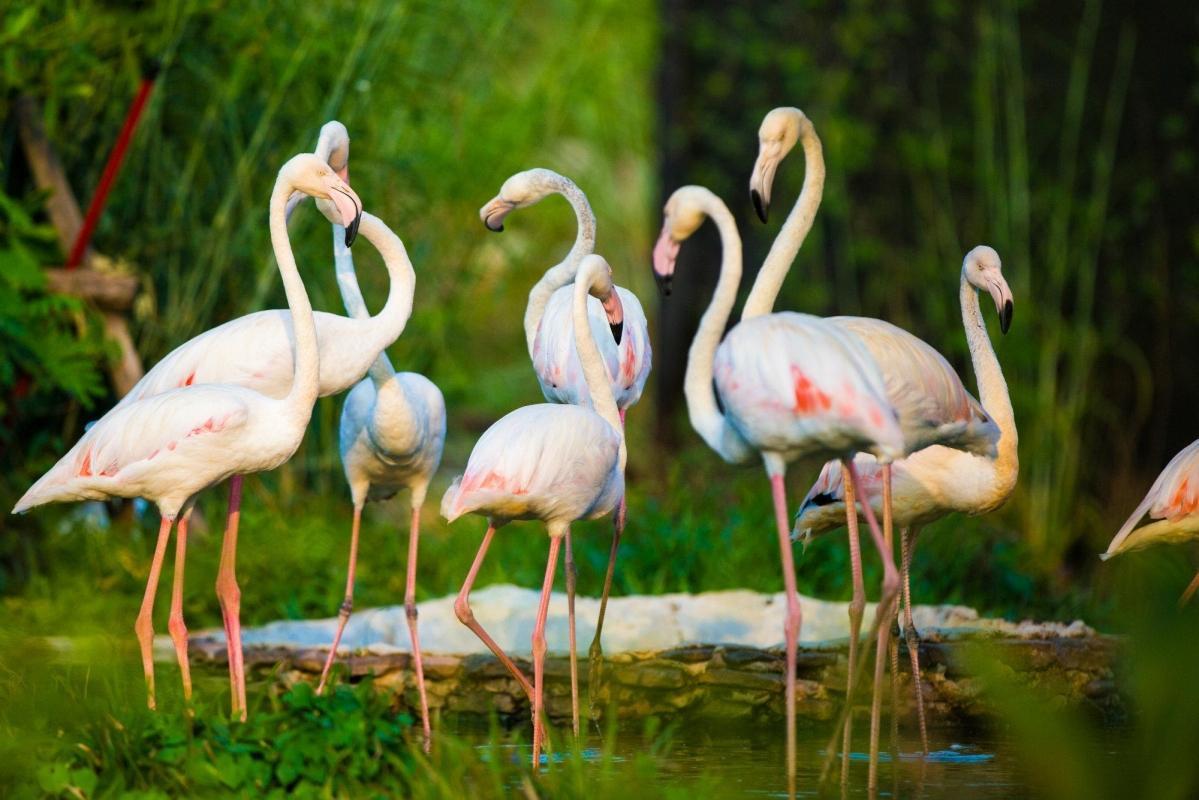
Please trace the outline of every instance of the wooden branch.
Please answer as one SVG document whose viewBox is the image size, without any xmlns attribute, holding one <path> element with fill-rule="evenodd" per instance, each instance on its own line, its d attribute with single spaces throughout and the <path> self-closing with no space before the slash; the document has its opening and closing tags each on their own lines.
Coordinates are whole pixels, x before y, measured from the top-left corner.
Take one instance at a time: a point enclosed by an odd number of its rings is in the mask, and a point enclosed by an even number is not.
<svg viewBox="0 0 1199 800">
<path fill-rule="evenodd" d="M 121 353 L 120 360 L 110 368 L 110 375 L 114 388 L 119 396 L 125 396 L 144 375 L 144 369 L 139 355 L 134 346 L 126 319 L 122 314 L 107 311 L 104 315 L 104 323 L 107 336 L 118 343 Z"/>
<path fill-rule="evenodd" d="M 70 270 L 62 268 L 51 268 L 46 270 L 49 289 L 53 292 L 80 297 L 94 304 L 103 310 L 113 312 L 122 312 L 130 309 L 139 287 L 139 281 L 136 276 L 107 273 L 87 268 Z"/>
<path fill-rule="evenodd" d="M 41 190 L 50 192 L 46 205 L 49 218 L 56 231 L 63 253 L 69 252 L 82 226 L 83 217 L 78 203 L 55 152 L 45 134 L 37 101 L 29 95 L 23 94 L 17 98 L 14 108 L 20 137 L 36 186 Z M 86 265 L 90 256 L 90 250 L 82 262 Z"/>
</svg>

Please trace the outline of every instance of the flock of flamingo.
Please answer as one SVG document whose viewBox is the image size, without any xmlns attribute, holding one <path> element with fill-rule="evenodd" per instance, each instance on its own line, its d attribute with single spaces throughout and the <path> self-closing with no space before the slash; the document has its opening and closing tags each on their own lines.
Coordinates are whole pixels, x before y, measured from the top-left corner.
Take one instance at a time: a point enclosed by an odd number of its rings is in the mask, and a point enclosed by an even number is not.
<svg viewBox="0 0 1199 800">
<path fill-rule="evenodd" d="M 852 579 L 847 700 L 827 755 L 826 770 L 840 741 L 843 778 L 850 751 L 852 697 L 867 662 L 858 652 L 866 602 L 858 530 L 860 512 L 884 567 L 879 606 L 867 639 L 876 641 L 869 761 L 869 785 L 877 786 L 882 684 L 889 663 L 896 682 L 898 650 L 889 628 L 900 617 L 914 676 L 920 676 L 909 572 L 919 527 L 953 512 L 981 514 L 999 507 L 1013 491 L 1018 474 L 1017 431 L 1007 386 L 984 322 L 978 293 L 991 296 L 1004 334 L 1012 321 L 1013 299 L 995 249 L 975 246 L 961 263 L 959 302 L 980 399 L 973 397 L 945 358 L 933 346 L 883 320 L 773 311 L 773 304 L 820 206 L 825 174 L 821 143 L 809 119 L 797 108 L 776 108 L 763 120 L 749 189 L 757 215 L 766 222 L 777 166 L 798 143 L 806 160 L 803 188 L 759 271 L 736 324 L 728 328 L 742 273 L 741 242 L 733 216 L 719 197 L 701 186 L 683 186 L 670 195 L 651 262 L 660 287 L 668 294 L 681 244 L 711 218 L 722 247 L 719 279 L 688 353 L 684 392 L 692 426 L 721 459 L 739 464 L 761 459 L 770 481 L 785 590 L 786 770 L 792 789 L 796 775 L 795 694 L 797 643 L 802 622 L 792 541 L 847 527 Z M 243 475 L 276 468 L 299 447 L 317 398 L 348 391 L 339 423 L 340 454 L 354 506 L 345 597 L 317 691 L 323 691 L 351 610 L 363 505 L 408 489 L 412 498 L 405 601 L 426 747 L 431 735 L 415 604 L 420 512 L 447 436 L 445 404 L 440 390 L 422 374 L 396 371 L 384 350 L 401 335 L 412 311 L 416 276 L 401 239 L 364 208 L 348 181 L 349 132 L 335 120 L 322 128 L 315 153 L 295 155 L 281 167 L 269 203 L 270 238 L 289 306 L 233 319 L 180 345 L 160 362 L 18 501 L 14 514 L 51 502 L 141 497 L 157 504 L 161 521 L 142 606 L 135 624 L 151 708 L 155 707 L 152 610 L 171 531 L 177 531 L 169 630 L 176 652 L 186 699 L 192 695 L 182 597 L 189 517 L 199 492 L 229 480 L 230 499 L 216 587 L 226 632 L 233 715 L 245 719 L 246 695 L 235 557 Z M 560 549 L 564 545 L 568 603 L 573 728 L 579 734 L 578 670 L 575 645 L 572 522 L 614 514 L 614 533 L 589 666 L 592 687 L 600 680 L 602 625 L 625 518 L 625 413 L 640 397 L 652 364 L 647 316 L 634 293 L 615 285 L 610 264 L 595 252 L 596 220 L 585 195 L 571 180 L 545 168 L 513 174 L 479 213 L 486 228 L 499 232 L 508 214 L 556 193 L 568 199 L 579 221 L 576 241 L 563 261 L 546 271 L 531 291 L 524 321 L 527 348 L 547 403 L 516 408 L 486 430 L 440 504 L 450 523 L 466 513 L 486 517 L 487 529 L 454 606 L 456 614 L 495 654 L 530 698 L 533 724 L 533 764 L 538 764 L 548 727 L 544 718 L 545 624 Z M 473 616 L 469 594 L 497 530 L 513 520 L 541 520 L 549 536 L 547 563 L 532 639 L 533 677 L 530 681 Z M 1173 460 L 1104 554 L 1104 558 L 1154 542 L 1199 536 L 1199 447 L 1196 441 Z M 347 316 L 313 311 L 288 240 L 287 220 L 306 196 L 332 224 L 336 273 Z M 357 283 L 350 247 L 360 233 L 380 252 L 391 285 L 382 311 L 371 317 Z M 826 463 L 792 521 L 783 482 L 788 462 Z M 919 678 L 913 680 L 923 751 L 929 750 Z M 900 562 L 895 564 L 893 526 L 900 526 Z M 1135 528 L 1146 513 L 1158 522 Z"/>
</svg>

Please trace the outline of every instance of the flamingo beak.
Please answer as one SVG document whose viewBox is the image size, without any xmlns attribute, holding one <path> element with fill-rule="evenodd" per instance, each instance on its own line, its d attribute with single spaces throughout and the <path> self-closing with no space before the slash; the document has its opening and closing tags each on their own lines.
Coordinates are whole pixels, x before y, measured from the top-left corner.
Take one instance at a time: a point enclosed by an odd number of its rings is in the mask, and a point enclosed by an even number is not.
<svg viewBox="0 0 1199 800">
<path fill-rule="evenodd" d="M 500 232 L 504 230 L 503 221 L 510 212 L 516 208 L 516 204 L 497 196 L 490 201 L 479 210 L 480 217 L 487 229 L 493 232 Z"/>
<path fill-rule="evenodd" d="M 999 318 L 1001 333 L 1006 334 L 1010 328 L 1013 314 L 1013 299 L 1011 291 L 1006 282 L 1001 277 L 989 283 L 989 292 L 995 304 Z"/>
<path fill-rule="evenodd" d="M 351 247 L 356 238 L 362 214 L 362 204 L 355 192 L 350 187 L 339 180 L 337 185 L 330 188 L 329 198 L 334 204 L 345 228 L 345 243 L 347 247 Z"/>
<path fill-rule="evenodd" d="M 775 154 L 767 152 L 767 147 L 763 145 L 755 162 L 750 181 L 750 193 L 753 204 L 758 217 L 765 224 L 768 220 L 770 202 L 773 180 L 781 159 Z"/>
<path fill-rule="evenodd" d="M 670 235 L 668 228 L 665 224 L 653 250 L 653 269 L 655 280 L 663 296 L 670 296 L 671 292 L 673 273 L 681 244 Z"/>
<path fill-rule="evenodd" d="M 614 287 L 607 297 L 601 301 L 614 339 L 617 346 L 621 343 L 623 331 L 623 306 L 618 293 Z"/>
</svg>

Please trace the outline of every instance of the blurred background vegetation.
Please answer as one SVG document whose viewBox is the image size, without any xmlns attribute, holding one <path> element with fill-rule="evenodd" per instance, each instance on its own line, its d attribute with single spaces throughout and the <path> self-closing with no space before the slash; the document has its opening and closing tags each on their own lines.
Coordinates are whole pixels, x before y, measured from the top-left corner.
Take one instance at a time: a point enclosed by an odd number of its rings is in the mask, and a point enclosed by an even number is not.
<svg viewBox="0 0 1199 800">
<path fill-rule="evenodd" d="M 823 138 L 829 177 L 822 212 L 777 306 L 821 313 L 863 313 L 896 321 L 942 349 L 972 384 L 955 292 L 962 253 L 978 241 L 998 248 L 1017 299 L 1013 331 L 997 342 L 1021 427 L 1021 482 L 1011 502 L 985 519 L 948 518 L 923 539 L 915 569 L 918 600 L 963 602 L 1006 616 L 1074 616 L 1112 625 L 1119 563 L 1101 567 L 1095 556 L 1171 455 L 1195 435 L 1186 415 L 1199 398 L 1189 359 L 1199 285 L 1199 227 L 1193 215 L 1199 55 L 1191 10 L 1166 29 L 1154 4 L 993 2 L 965 9 L 942 1 L 883 11 L 866 2 L 736 5 L 668 0 L 660 6 L 559 0 L 528 14 L 493 3 L 324 3 L 281 11 L 267 2 L 27 2 L 0 11 L 4 90 L 0 100 L 0 506 L 7 508 L 114 399 L 103 368 L 112 355 L 92 309 L 46 291 L 40 268 L 62 263 L 22 159 L 10 111 L 17 92 L 32 93 L 79 197 L 90 196 L 146 63 L 161 60 L 159 81 L 94 242 L 142 281 L 132 320 L 137 347 L 148 365 L 202 330 L 252 310 L 285 304 L 269 252 L 264 205 L 278 163 L 311 145 L 322 122 L 341 118 L 353 135 L 351 178 L 367 205 L 403 237 L 419 273 L 415 315 L 392 353 L 395 364 L 430 375 L 447 395 L 451 435 L 440 480 L 448 482 L 485 426 L 514 406 L 539 400 L 519 330 L 528 286 L 570 246 L 575 219 L 556 198 L 515 216 L 501 237 L 486 234 L 475 213 L 511 172 L 539 164 L 570 174 L 588 193 L 599 219 L 599 247 L 654 317 L 656 381 L 630 417 L 630 530 L 617 579 L 619 593 L 779 587 L 767 491 L 759 469 L 736 470 L 717 460 L 688 428 L 677 388 L 690 331 L 713 280 L 714 236 L 684 248 L 680 290 L 663 305 L 654 294 L 647 261 L 662 198 L 681 183 L 705 183 L 726 199 L 741 221 L 751 271 L 780 224 L 758 225 L 744 197 L 761 115 L 777 104 L 802 106 Z M 305 445 L 288 466 L 249 481 L 242 563 L 247 620 L 332 614 L 339 599 L 350 510 L 335 446 L 340 397 L 319 401 Z M 155 520 L 125 514 L 106 527 L 73 507 L 50 507 L 19 518 L 0 515 L 0 594 L 12 625 L 55 632 L 124 626 L 133 617 L 148 566 Z M 401 596 L 403 505 L 393 502 L 369 510 L 359 605 L 394 602 Z M 428 506 L 419 587 L 422 598 L 457 589 L 480 527 L 469 520 L 448 531 Z M 326 224 L 308 208 L 293 223 L 293 238 L 315 306 L 338 311 Z M 845 548 L 830 538 L 800 558 L 800 588 L 821 596 L 849 596 Z M 186 605 L 193 627 L 215 624 L 215 535 L 192 547 Z M 536 584 L 545 554 L 541 537 L 507 536 L 481 578 Z M 608 545 L 606 521 L 580 535 L 581 591 L 597 594 Z M 1167 584 L 1183 586 L 1192 566 L 1182 549 L 1146 555 Z M 355 251 L 368 299 L 387 290 L 379 259 L 362 246 Z M 804 174 L 798 153 L 781 169 L 776 206 L 792 202 Z M 216 489 L 201 504 L 210 529 L 220 530 L 225 493 Z M 789 491 L 796 502 L 813 476 L 795 470 Z"/>
</svg>

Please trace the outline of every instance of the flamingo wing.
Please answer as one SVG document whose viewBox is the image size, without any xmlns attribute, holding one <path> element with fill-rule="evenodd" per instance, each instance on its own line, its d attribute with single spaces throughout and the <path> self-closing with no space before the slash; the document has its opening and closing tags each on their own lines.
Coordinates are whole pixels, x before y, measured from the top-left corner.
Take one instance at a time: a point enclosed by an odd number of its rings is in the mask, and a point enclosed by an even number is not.
<svg viewBox="0 0 1199 800">
<path fill-rule="evenodd" d="M 969 392 L 954 369 L 936 349 L 902 328 L 878 319 L 843 316 L 829 318 L 830 322 L 855 335 L 871 354 L 882 374 L 889 400 L 898 412 L 910 453 L 939 442 L 982 455 L 993 455 L 1000 431 L 980 404 Z"/>
<path fill-rule="evenodd" d="M 1170 461 L 1157 478 L 1144 499 L 1114 537 L 1103 556 L 1107 558 L 1121 551 L 1123 545 L 1146 514 L 1153 519 L 1177 522 L 1199 511 L 1199 439 L 1182 450 Z"/>
<path fill-rule="evenodd" d="M 14 514 L 48 502 L 129 495 L 122 489 L 139 482 L 148 469 L 170 476 L 175 468 L 184 467 L 195 476 L 205 473 L 204 467 L 220 463 L 206 451 L 203 465 L 195 463 L 197 448 L 211 448 L 210 434 L 232 433 L 245 425 L 249 415 L 248 391 L 239 387 L 207 385 L 173 390 L 118 406 L 88 430 L 72 448 L 25 493 L 14 509 Z"/>
</svg>

